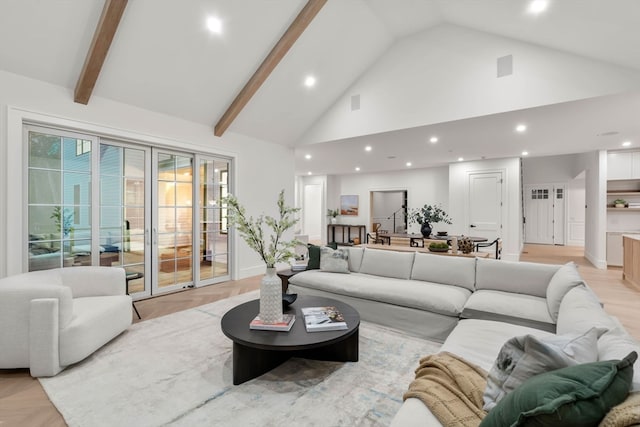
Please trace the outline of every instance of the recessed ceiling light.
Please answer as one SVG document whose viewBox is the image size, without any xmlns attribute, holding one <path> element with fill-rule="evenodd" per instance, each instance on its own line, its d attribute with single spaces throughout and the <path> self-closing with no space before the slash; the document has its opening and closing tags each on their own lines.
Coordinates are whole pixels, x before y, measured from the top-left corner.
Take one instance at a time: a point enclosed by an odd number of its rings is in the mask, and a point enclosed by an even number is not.
<svg viewBox="0 0 640 427">
<path fill-rule="evenodd" d="M 548 1 L 546 0 L 534 0 L 529 4 L 528 11 L 530 13 L 536 15 L 541 13 L 547 9 L 548 5 Z"/>
<path fill-rule="evenodd" d="M 221 34 L 222 32 L 222 22 L 218 17 L 212 16 L 207 19 L 206 24 L 209 31 L 215 34 Z"/>
<path fill-rule="evenodd" d="M 523 151 L 522 154 L 523 156 L 527 156 L 529 153 L 527 151 Z"/>
<path fill-rule="evenodd" d="M 459 162 L 464 161 L 464 158 L 462 157 L 460 157 L 457 159 Z"/>
<path fill-rule="evenodd" d="M 311 87 L 315 86 L 316 82 L 316 78 L 313 76 L 310 75 L 305 78 L 304 83 L 305 86 L 310 88 Z"/>
<path fill-rule="evenodd" d="M 622 146 L 625 147 L 631 146 L 632 142 L 631 144 L 631 141 L 626 141 L 622 143 Z"/>
<path fill-rule="evenodd" d="M 411 162 L 407 162 L 406 165 L 407 167 L 411 167 L 412 165 L 412 163 Z"/>
<path fill-rule="evenodd" d="M 370 146 L 366 146 L 365 149 L 365 151 L 370 152 L 372 149 L 372 147 Z"/>
<path fill-rule="evenodd" d="M 360 171 L 360 167 L 355 167 L 355 171 Z"/>
<path fill-rule="evenodd" d="M 526 131 L 527 130 L 527 126 L 523 124 L 520 124 L 516 126 L 515 130 L 520 133 L 522 133 Z"/>
<path fill-rule="evenodd" d="M 312 175 L 312 173 L 313 172 L 309 171 L 308 170 L 307 175 Z"/>
<path fill-rule="evenodd" d="M 434 136 L 430 138 L 430 142 L 432 143 L 436 143 L 438 142 L 438 138 Z"/>
<path fill-rule="evenodd" d="M 305 159 L 309 160 L 310 159 L 313 157 L 309 154 L 306 154 L 305 157 Z"/>
</svg>

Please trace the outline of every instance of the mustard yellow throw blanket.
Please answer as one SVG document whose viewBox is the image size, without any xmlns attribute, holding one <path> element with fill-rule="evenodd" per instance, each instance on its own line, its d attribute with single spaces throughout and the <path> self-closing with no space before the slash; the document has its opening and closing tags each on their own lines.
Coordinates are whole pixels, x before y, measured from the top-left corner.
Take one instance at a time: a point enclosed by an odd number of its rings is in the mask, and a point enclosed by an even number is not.
<svg viewBox="0 0 640 427">
<path fill-rule="evenodd" d="M 483 410 L 483 395 L 486 385 L 487 372 L 480 368 L 451 353 L 443 352 L 421 358 L 420 364 L 416 371 L 416 377 L 402 398 L 419 398 L 445 427 L 477 427 L 486 414 Z"/>
</svg>

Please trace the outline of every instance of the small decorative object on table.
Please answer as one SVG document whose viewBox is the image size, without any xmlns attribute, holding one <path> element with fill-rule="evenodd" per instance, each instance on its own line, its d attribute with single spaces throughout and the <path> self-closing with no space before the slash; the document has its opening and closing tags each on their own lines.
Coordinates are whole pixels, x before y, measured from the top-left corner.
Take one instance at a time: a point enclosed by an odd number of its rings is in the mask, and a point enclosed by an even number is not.
<svg viewBox="0 0 640 427">
<path fill-rule="evenodd" d="M 627 203 L 626 200 L 622 199 L 615 199 L 613 203 L 616 208 L 625 208 Z"/>
<path fill-rule="evenodd" d="M 458 241 L 458 246 L 459 250 L 463 252 L 463 254 L 468 254 L 472 252 L 474 247 L 474 245 L 472 241 L 467 237 L 461 237 Z"/>
<path fill-rule="evenodd" d="M 283 310 L 285 309 L 296 300 L 298 295 L 295 293 L 290 294 L 286 293 L 282 295 L 282 302 Z"/>
<path fill-rule="evenodd" d="M 336 224 L 337 222 L 337 216 L 340 215 L 340 210 L 338 209 L 328 209 L 327 211 L 327 215 L 328 217 L 329 215 L 331 224 Z"/>
<path fill-rule="evenodd" d="M 448 252 L 449 249 L 449 245 L 445 242 L 431 242 L 428 247 L 429 251 L 434 252 Z"/>
<path fill-rule="evenodd" d="M 421 225 L 420 231 L 425 238 L 427 238 L 431 235 L 432 229 L 432 224 L 442 222 L 448 224 L 452 224 L 452 221 L 445 211 L 439 206 L 434 206 L 425 204 L 422 208 L 412 209 L 408 216 L 411 224 L 415 223 Z"/>
<path fill-rule="evenodd" d="M 294 216 L 300 209 L 285 206 L 284 199 L 284 190 L 281 190 L 277 203 L 279 214 L 278 220 L 270 216 L 261 215 L 254 220 L 253 217 L 247 217 L 245 210 L 234 196 L 230 195 L 222 200 L 228 205 L 228 222 L 230 226 L 234 226 L 248 245 L 258 253 L 267 266 L 266 275 L 262 278 L 260 292 L 260 307 L 259 318 L 265 324 L 275 324 L 283 322 L 282 282 L 276 274 L 275 263 L 286 262 L 295 258 L 295 247 L 303 243 L 297 240 L 287 241 L 282 239 L 283 233 L 294 226 L 298 221 Z M 265 223 L 275 234 L 270 235 L 269 244 L 265 240 L 263 227 Z"/>
<path fill-rule="evenodd" d="M 302 314 L 304 315 L 305 325 L 307 332 L 327 331 L 336 330 L 344 330 L 348 328 L 343 315 L 336 307 L 330 306 L 325 307 L 310 307 L 302 308 Z"/>
</svg>

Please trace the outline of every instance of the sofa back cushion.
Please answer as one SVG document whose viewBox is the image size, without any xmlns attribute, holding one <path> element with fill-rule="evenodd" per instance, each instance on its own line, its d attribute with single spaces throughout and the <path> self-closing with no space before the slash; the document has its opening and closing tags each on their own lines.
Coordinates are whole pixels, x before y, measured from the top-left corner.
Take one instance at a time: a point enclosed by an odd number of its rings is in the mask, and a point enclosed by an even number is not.
<svg viewBox="0 0 640 427">
<path fill-rule="evenodd" d="M 556 265 L 524 262 L 516 262 L 501 260 L 486 259 L 478 258 L 476 266 L 476 289 L 486 289 L 526 294 L 546 298 L 547 287 L 551 279 L 560 266 Z"/>
<path fill-rule="evenodd" d="M 387 250 L 378 250 L 365 248 L 360 268 L 360 273 L 369 274 L 378 276 L 405 279 L 411 278 L 411 273 L 414 257 L 414 252 L 402 252 Z"/>
<path fill-rule="evenodd" d="M 364 247 L 348 247 L 349 254 L 348 258 L 349 270 L 352 272 L 359 272 L 361 265 L 364 252 Z"/>
<path fill-rule="evenodd" d="M 616 327 L 616 323 L 604 310 L 600 302 L 594 293 L 587 287 L 582 285 L 575 287 L 568 291 L 561 301 L 558 314 L 557 325 L 557 334 L 578 333 L 582 333 L 594 326 L 610 330 Z"/>
<path fill-rule="evenodd" d="M 546 296 L 549 313 L 555 323 L 557 320 L 558 314 L 561 301 L 568 291 L 574 287 L 585 284 L 577 270 L 576 266 L 572 261 L 562 266 L 552 277 L 547 288 Z"/>
<path fill-rule="evenodd" d="M 475 258 L 448 256 L 422 253 L 416 253 L 412 270 L 411 279 L 458 286 L 474 291 L 476 268 L 476 262 Z"/>
</svg>

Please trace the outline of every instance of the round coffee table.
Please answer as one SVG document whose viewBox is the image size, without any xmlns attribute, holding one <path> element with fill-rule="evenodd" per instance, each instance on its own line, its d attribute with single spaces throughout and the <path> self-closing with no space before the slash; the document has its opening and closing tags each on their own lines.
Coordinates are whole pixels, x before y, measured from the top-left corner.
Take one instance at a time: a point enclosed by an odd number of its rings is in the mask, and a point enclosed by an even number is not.
<svg viewBox="0 0 640 427">
<path fill-rule="evenodd" d="M 227 312 L 221 320 L 221 327 L 224 334 L 233 341 L 233 384 L 237 385 L 259 376 L 278 366 L 292 357 L 298 357 L 317 360 L 358 362 L 359 325 L 360 319 L 358 312 L 350 305 L 330 298 L 300 295 L 295 302 L 284 312 L 296 315 L 296 321 L 289 332 L 277 331 L 250 330 L 249 323 L 259 313 L 259 300 L 253 300 L 235 307 Z M 344 330 L 315 332 L 306 332 L 301 307 L 335 306 L 344 316 L 348 329 Z"/>
</svg>

